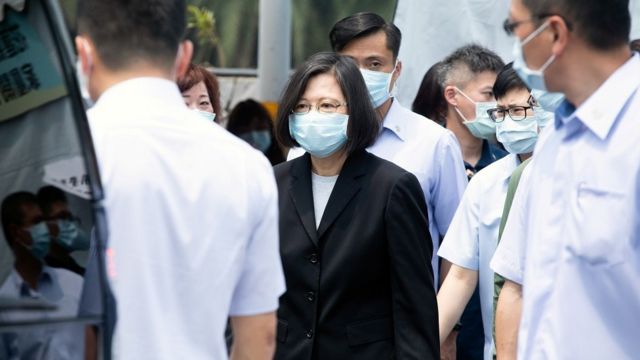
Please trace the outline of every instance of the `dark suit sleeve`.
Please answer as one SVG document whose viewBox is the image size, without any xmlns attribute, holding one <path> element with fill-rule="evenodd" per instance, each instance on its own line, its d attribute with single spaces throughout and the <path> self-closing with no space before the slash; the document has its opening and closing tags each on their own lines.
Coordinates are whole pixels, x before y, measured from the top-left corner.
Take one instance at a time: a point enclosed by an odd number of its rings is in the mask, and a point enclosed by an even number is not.
<svg viewBox="0 0 640 360">
<path fill-rule="evenodd" d="M 432 257 L 433 247 L 428 228 L 428 212 L 419 182 L 413 174 L 405 173 L 396 183 L 389 197 L 385 214 L 387 237 L 391 268 L 392 305 L 396 354 L 396 359 L 439 359 L 439 338 L 436 295 L 433 284 L 433 274 L 430 261 Z"/>
</svg>

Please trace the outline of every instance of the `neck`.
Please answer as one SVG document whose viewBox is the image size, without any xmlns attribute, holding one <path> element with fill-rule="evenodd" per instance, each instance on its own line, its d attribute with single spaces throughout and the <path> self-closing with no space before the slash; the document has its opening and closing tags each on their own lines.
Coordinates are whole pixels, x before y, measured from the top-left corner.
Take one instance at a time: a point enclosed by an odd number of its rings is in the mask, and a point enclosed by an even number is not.
<svg viewBox="0 0 640 360">
<path fill-rule="evenodd" d="M 611 75 L 630 59 L 631 55 L 629 48 L 625 46 L 613 51 L 599 52 L 585 49 L 578 51 L 574 58 L 580 61 L 571 62 L 567 69 L 560 70 L 568 75 L 562 79 L 562 86 L 567 86 L 564 88 L 560 87 L 560 90 L 565 93 L 566 98 L 577 108 L 581 106 Z"/>
<path fill-rule="evenodd" d="M 329 156 L 325 158 L 321 158 L 315 157 L 311 154 L 311 163 L 312 171 L 316 174 L 322 176 L 334 176 L 339 174 L 347 158 L 347 154 L 344 148 Z"/>
<path fill-rule="evenodd" d="M 471 134 L 467 127 L 463 124 L 454 108 L 450 107 L 448 108 L 446 120 L 446 128 L 453 132 L 460 144 L 464 161 L 473 166 L 478 162 L 481 157 L 482 153 L 483 140 L 476 137 Z"/>
<path fill-rule="evenodd" d="M 393 102 L 393 97 L 388 98 L 383 104 L 376 108 L 376 111 L 379 115 L 379 119 L 381 123 L 383 123 L 385 118 L 387 115 Z"/>
<path fill-rule="evenodd" d="M 522 162 L 523 162 L 530 158 L 534 154 L 532 153 L 525 153 L 523 154 L 519 154 L 517 155 L 521 163 Z"/>
<path fill-rule="evenodd" d="M 103 67 L 101 71 L 97 71 L 91 76 L 90 89 L 91 96 L 95 101 L 107 90 L 113 86 L 125 81 L 136 78 L 147 77 L 160 78 L 175 81 L 175 72 L 168 70 L 159 68 L 149 64 L 137 64 L 124 70 L 112 71 L 108 70 Z"/>
<path fill-rule="evenodd" d="M 37 283 L 39 278 L 42 271 L 43 264 L 34 258 L 30 255 L 21 255 L 16 252 L 15 255 L 16 255 L 15 268 L 18 273 L 25 282 L 29 285 L 31 289 L 37 289 Z"/>
</svg>

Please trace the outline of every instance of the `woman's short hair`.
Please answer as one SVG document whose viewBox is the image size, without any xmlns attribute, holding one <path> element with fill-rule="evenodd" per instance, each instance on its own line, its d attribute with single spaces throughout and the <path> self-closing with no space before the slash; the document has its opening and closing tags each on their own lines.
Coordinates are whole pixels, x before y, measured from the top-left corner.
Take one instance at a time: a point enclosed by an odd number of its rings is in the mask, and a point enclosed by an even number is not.
<svg viewBox="0 0 640 360">
<path fill-rule="evenodd" d="M 180 90 L 182 92 L 186 91 L 201 82 L 204 82 L 205 87 L 206 87 L 213 110 L 216 115 L 216 119 L 219 119 L 222 114 L 222 110 L 220 102 L 220 96 L 219 85 L 216 76 L 203 67 L 192 63 L 182 77 L 178 79 L 177 83 Z"/>
<path fill-rule="evenodd" d="M 530 92 L 531 90 L 518 75 L 513 68 L 513 63 L 509 63 L 503 67 L 497 75 L 496 81 L 493 86 L 493 92 L 496 99 L 502 98 L 510 91 L 520 89 L 525 89 Z"/>
<path fill-rule="evenodd" d="M 428 118 L 440 124 L 444 124 L 447 110 L 447 104 L 444 96 L 443 81 L 445 64 L 442 62 L 437 62 L 427 71 L 423 78 L 416 96 L 412 105 L 412 111 Z"/>
<path fill-rule="evenodd" d="M 380 126 L 380 121 L 371 101 L 364 80 L 356 63 L 349 57 L 327 52 L 322 52 L 311 56 L 308 60 L 298 67 L 288 82 L 280 100 L 276 123 L 276 138 L 284 147 L 295 147 L 300 145 L 291 136 L 289 130 L 289 116 L 304 93 L 310 79 L 321 74 L 330 74 L 334 75 L 346 100 L 349 115 L 346 148 L 348 154 L 368 147 L 373 144 L 379 132 Z"/>
</svg>

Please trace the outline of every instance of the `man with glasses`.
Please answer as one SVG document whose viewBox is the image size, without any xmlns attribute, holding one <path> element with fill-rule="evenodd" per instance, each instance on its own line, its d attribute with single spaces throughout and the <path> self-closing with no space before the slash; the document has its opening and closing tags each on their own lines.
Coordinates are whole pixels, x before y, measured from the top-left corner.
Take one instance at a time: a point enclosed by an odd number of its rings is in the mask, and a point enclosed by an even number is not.
<svg viewBox="0 0 640 360">
<path fill-rule="evenodd" d="M 488 166 L 471 179 L 460 205 L 455 215 L 438 255 L 451 262 L 452 266 L 438 294 L 438 300 L 441 342 L 446 338 L 465 307 L 478 283 L 480 283 L 480 299 L 484 332 L 484 360 L 492 359 L 494 346 L 492 341 L 493 307 L 493 288 L 494 274 L 488 266 L 497 244 L 498 232 L 504 203 L 511 174 L 521 162 L 531 157 L 534 146 L 538 138 L 538 134 L 544 112 L 534 101 L 529 90 L 509 64 L 500 71 L 492 89 L 497 99 L 496 107 L 486 110 L 487 115 L 495 124 L 498 137 L 510 154 Z"/>
<path fill-rule="evenodd" d="M 531 88 L 563 93 L 567 98 L 556 111 L 556 118 L 526 171 L 528 175 L 516 193 L 502 239 L 491 264 L 494 270 L 509 279 L 521 279 L 523 284 L 522 314 L 517 338 L 518 358 L 623 359 L 640 354 L 640 344 L 637 340 L 638 320 L 640 316 L 640 283 L 637 278 L 640 265 L 640 153 L 637 148 L 640 138 L 639 115 L 640 109 L 640 57 L 629 50 L 630 13 L 628 1 L 538 0 L 512 0 L 510 14 L 505 28 L 516 36 L 514 69 Z M 517 304 L 517 295 L 505 286 L 498 302 L 498 331 L 502 304 Z M 512 358 L 513 354 L 502 354 L 498 351 L 498 357 Z M 517 319 L 512 319 L 511 328 L 517 326 Z"/>
</svg>

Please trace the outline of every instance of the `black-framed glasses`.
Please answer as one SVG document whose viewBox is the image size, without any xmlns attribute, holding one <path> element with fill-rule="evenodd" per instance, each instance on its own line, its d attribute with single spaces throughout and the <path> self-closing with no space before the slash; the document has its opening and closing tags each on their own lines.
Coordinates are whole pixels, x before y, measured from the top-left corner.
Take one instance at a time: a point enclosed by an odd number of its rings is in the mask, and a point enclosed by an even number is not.
<svg viewBox="0 0 640 360">
<path fill-rule="evenodd" d="M 489 116 L 495 123 L 499 123 L 503 121 L 507 115 L 514 121 L 520 121 L 525 119 L 528 115 L 528 111 L 534 107 L 530 105 L 531 106 L 511 106 L 507 108 L 498 108 L 488 109 L 487 112 Z"/>
<path fill-rule="evenodd" d="M 342 103 L 335 101 L 328 100 L 324 100 L 314 105 L 309 103 L 303 102 L 296 104 L 292 110 L 292 114 L 301 115 L 309 113 L 314 107 L 319 113 L 331 114 L 336 112 L 339 108 L 344 106 L 348 106 L 347 103 Z"/>
<path fill-rule="evenodd" d="M 505 19 L 503 23 L 503 28 L 507 35 L 513 36 L 516 28 L 522 24 L 529 22 L 543 19 L 552 16 L 558 16 L 562 18 L 566 24 L 568 29 L 572 31 L 572 25 L 566 18 L 561 15 L 552 13 L 544 13 L 540 14 L 534 15 L 529 18 L 524 20 L 514 21 L 510 21 L 509 19 Z"/>
</svg>

